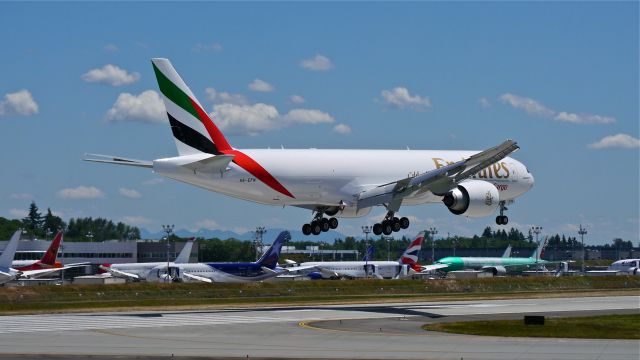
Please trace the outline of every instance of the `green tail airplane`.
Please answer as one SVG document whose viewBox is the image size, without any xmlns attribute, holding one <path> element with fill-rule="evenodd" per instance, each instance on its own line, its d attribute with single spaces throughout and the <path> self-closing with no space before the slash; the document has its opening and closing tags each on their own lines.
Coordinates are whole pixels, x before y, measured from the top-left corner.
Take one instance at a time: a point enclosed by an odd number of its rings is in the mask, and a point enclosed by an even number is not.
<svg viewBox="0 0 640 360">
<path fill-rule="evenodd" d="M 508 268 L 524 268 L 534 266 L 540 266 L 551 263 L 541 259 L 544 247 L 546 244 L 546 239 L 541 241 L 538 247 L 534 252 L 531 257 L 526 258 L 522 257 L 510 257 L 511 246 L 508 247 L 502 257 L 446 257 L 437 261 L 432 265 L 428 265 L 422 266 L 422 272 L 437 270 L 446 272 L 460 270 L 481 270 L 491 272 L 495 275 L 502 275 L 506 274 Z"/>
</svg>

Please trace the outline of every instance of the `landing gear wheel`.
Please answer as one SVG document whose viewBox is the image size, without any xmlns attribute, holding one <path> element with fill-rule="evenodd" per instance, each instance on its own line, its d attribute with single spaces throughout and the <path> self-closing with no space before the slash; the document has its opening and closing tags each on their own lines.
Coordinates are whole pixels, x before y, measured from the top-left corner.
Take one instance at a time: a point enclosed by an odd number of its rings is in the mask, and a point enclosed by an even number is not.
<svg viewBox="0 0 640 360">
<path fill-rule="evenodd" d="M 319 235 L 322 231 L 322 229 L 320 223 L 317 221 L 313 221 L 311 224 L 311 231 L 313 235 Z"/>
<path fill-rule="evenodd" d="M 382 233 L 382 225 L 378 223 L 377 223 L 373 225 L 373 233 L 376 235 L 381 235 Z"/>
<path fill-rule="evenodd" d="M 407 229 L 409 227 L 410 223 L 409 219 L 407 217 L 403 217 L 401 218 L 400 219 L 400 225 L 402 229 Z"/>
<path fill-rule="evenodd" d="M 501 225 L 507 225 L 508 223 L 508 217 L 504 215 L 500 215 L 496 217 L 496 224 Z"/>
<path fill-rule="evenodd" d="M 336 229 L 337 228 L 339 223 L 337 218 L 336 218 L 333 217 L 328 220 L 330 228 L 332 229 Z"/>
<path fill-rule="evenodd" d="M 384 235 L 390 235 L 393 231 L 390 221 L 386 220 L 382 222 L 382 231 Z"/>
<path fill-rule="evenodd" d="M 330 228 L 329 220 L 325 218 L 323 218 L 319 221 L 322 232 L 327 232 Z"/>
<path fill-rule="evenodd" d="M 401 226 L 400 221 L 396 216 L 393 220 L 390 221 L 393 232 L 397 232 L 401 230 Z"/>
<path fill-rule="evenodd" d="M 311 225 L 309 224 L 304 224 L 302 227 L 302 231 L 305 236 L 306 236 L 310 235 L 312 231 L 311 230 Z"/>
</svg>

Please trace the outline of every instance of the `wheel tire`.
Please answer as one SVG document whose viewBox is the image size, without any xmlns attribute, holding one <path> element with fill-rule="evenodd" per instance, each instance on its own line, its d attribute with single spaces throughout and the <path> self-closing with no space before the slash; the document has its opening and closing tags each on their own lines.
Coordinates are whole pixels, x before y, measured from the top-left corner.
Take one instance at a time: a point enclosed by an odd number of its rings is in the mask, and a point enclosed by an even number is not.
<svg viewBox="0 0 640 360">
<path fill-rule="evenodd" d="M 311 235 L 311 225 L 309 224 L 304 224 L 302 227 L 302 231 L 305 236 Z"/>
<path fill-rule="evenodd" d="M 401 230 L 401 226 L 400 221 L 398 218 L 393 218 L 395 219 L 391 221 L 391 225 L 393 232 L 397 232 Z"/>
<path fill-rule="evenodd" d="M 311 231 L 313 235 L 319 235 L 322 231 L 322 229 L 320 223 L 316 221 L 313 221 L 311 224 Z"/>
<path fill-rule="evenodd" d="M 328 220 L 329 221 L 329 225 L 331 229 L 336 229 L 338 227 L 339 223 L 337 218 L 336 218 L 333 217 Z"/>
<path fill-rule="evenodd" d="M 507 225 L 509 220 L 507 216 L 503 216 L 503 221 L 502 225 Z"/>
<path fill-rule="evenodd" d="M 377 223 L 373 225 L 373 233 L 376 235 L 381 235 L 382 233 L 382 225 L 379 223 Z"/>
<path fill-rule="evenodd" d="M 391 234 L 393 231 L 391 224 L 389 221 L 385 220 L 382 224 L 382 233 L 387 236 Z"/>
<path fill-rule="evenodd" d="M 403 217 L 401 218 L 400 219 L 400 225 L 402 229 L 407 229 L 409 227 L 410 223 L 409 219 L 407 217 Z"/>
<path fill-rule="evenodd" d="M 495 221 L 497 225 L 502 225 L 502 216 L 497 216 Z"/>
<path fill-rule="evenodd" d="M 330 228 L 329 220 L 325 218 L 322 218 L 320 221 L 320 225 L 322 232 L 327 232 Z"/>
</svg>

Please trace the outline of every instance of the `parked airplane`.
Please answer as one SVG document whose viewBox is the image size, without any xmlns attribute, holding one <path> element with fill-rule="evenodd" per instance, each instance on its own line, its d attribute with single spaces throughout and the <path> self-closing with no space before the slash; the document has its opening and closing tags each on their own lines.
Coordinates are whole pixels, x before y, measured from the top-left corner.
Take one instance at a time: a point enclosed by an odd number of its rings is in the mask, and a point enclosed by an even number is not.
<svg viewBox="0 0 640 360">
<path fill-rule="evenodd" d="M 167 268 L 167 263 L 157 266 L 148 273 L 147 281 L 197 281 L 211 283 L 232 283 L 261 281 L 275 277 L 284 271 L 277 268 L 279 258 L 282 245 L 291 238 L 288 231 L 281 232 L 273 243 L 261 257 L 258 261 L 247 263 L 234 263 L 230 262 L 220 263 L 194 263 L 190 264 L 180 263 L 170 263 Z"/>
<path fill-rule="evenodd" d="M 607 270 L 612 271 L 624 272 L 630 275 L 640 275 L 640 259 L 627 259 L 623 260 L 619 260 L 614 262 L 609 266 Z"/>
<path fill-rule="evenodd" d="M 22 271 L 43 269 L 56 268 L 62 267 L 62 264 L 56 260 L 58 254 L 58 250 L 62 241 L 63 234 L 60 230 L 54 238 L 51 243 L 49 247 L 43 256 L 40 260 L 13 260 L 11 267 L 16 270 Z"/>
<path fill-rule="evenodd" d="M 395 279 L 410 276 L 422 270 L 418 262 L 418 254 L 422 246 L 424 239 L 424 232 L 420 232 L 416 237 L 409 245 L 400 258 L 396 261 L 371 261 L 367 260 L 359 261 L 310 262 L 301 263 L 299 265 L 287 268 L 288 273 L 302 273 L 298 276 L 307 276 L 313 279 L 361 278 L 373 277 L 380 278 L 390 278 Z M 286 277 L 292 276 L 287 274 Z"/>
<path fill-rule="evenodd" d="M 30 270 L 25 270 L 23 271 L 12 268 L 13 259 L 19 243 L 22 230 L 18 230 L 13 235 L 0 256 L 0 285 L 13 280 L 34 278 L 62 270 L 87 265 L 85 264 L 76 264 L 53 268 Z"/>
<path fill-rule="evenodd" d="M 428 265 L 422 266 L 422 272 L 426 272 L 435 270 L 447 272 L 466 269 L 481 270 L 491 272 L 495 275 L 502 275 L 506 274 L 508 268 L 522 268 L 530 266 L 542 266 L 551 263 L 545 260 L 542 260 L 543 250 L 546 245 L 546 239 L 541 241 L 531 257 L 526 258 L 522 257 L 509 257 L 504 255 L 511 252 L 510 246 L 508 247 L 502 257 L 446 257 L 437 261 L 432 265 Z"/>
<path fill-rule="evenodd" d="M 509 204 L 533 187 L 534 177 L 523 164 L 507 156 L 520 147 L 511 139 L 484 151 L 406 150 L 286 149 L 253 149 L 241 150 L 233 148 L 167 59 L 155 58 L 152 63 L 163 99 L 179 156 L 146 161 L 103 155 L 89 154 L 88 161 L 148 168 L 163 176 L 233 197 L 268 205 L 291 206 L 312 210 L 313 220 L 302 226 L 303 233 L 316 235 L 338 227 L 338 217 L 348 218 L 365 216 L 376 206 L 385 206 L 387 213 L 383 221 L 373 226 L 374 235 L 389 234 L 409 227 L 409 218 L 396 216 L 402 205 L 417 205 L 442 201 L 453 214 L 471 217 L 483 217 L 491 215 L 499 208 L 496 224 L 507 225 L 508 219 L 504 212 Z"/>
<path fill-rule="evenodd" d="M 99 268 L 115 277 L 121 277 L 136 281 L 146 280 L 150 271 L 160 266 L 164 266 L 166 269 L 167 262 L 150 262 L 146 263 L 126 263 L 104 264 L 99 266 Z M 173 262 L 179 264 L 188 263 L 195 238 L 190 238 L 185 244 L 181 251 Z"/>
</svg>

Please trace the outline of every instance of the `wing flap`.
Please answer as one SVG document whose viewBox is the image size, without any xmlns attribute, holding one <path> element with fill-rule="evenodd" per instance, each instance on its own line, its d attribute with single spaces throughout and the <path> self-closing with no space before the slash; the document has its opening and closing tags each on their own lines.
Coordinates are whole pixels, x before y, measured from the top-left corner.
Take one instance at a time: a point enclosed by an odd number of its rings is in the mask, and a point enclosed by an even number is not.
<svg viewBox="0 0 640 360">
<path fill-rule="evenodd" d="M 212 279 L 188 273 L 183 272 L 182 275 L 183 276 L 189 279 L 207 283 L 212 283 L 214 282 Z"/>
</svg>

